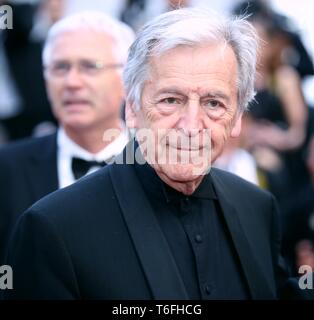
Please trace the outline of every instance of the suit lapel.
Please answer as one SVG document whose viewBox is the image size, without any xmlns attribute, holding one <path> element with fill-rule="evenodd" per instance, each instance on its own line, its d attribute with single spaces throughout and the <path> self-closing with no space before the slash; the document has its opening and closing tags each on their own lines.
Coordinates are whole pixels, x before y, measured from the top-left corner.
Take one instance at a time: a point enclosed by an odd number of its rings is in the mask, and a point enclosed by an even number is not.
<svg viewBox="0 0 314 320">
<path fill-rule="evenodd" d="M 272 297 L 275 298 L 274 293 L 267 281 L 266 276 L 262 273 L 262 269 L 257 260 L 254 252 L 249 242 L 243 229 L 237 212 L 233 205 L 230 205 L 227 187 L 223 183 L 222 179 L 219 178 L 213 169 L 211 173 L 212 180 L 216 191 L 223 214 L 225 220 L 233 241 L 236 250 L 249 287 L 252 299 L 263 299 Z M 240 199 L 237 199 L 237 203 L 239 203 Z"/>
<path fill-rule="evenodd" d="M 132 165 L 118 164 L 110 165 L 110 174 L 114 188 L 132 239 L 153 295 L 153 298 L 158 300 L 163 299 L 188 299 L 187 293 L 177 267 L 173 256 L 156 218 L 139 182 L 137 178 Z"/>
<path fill-rule="evenodd" d="M 57 161 L 57 152 L 56 133 L 43 138 L 34 149 L 30 160 L 30 165 L 26 167 L 27 172 L 27 176 L 31 190 L 32 195 L 35 201 L 52 192 L 58 189 Z"/>
</svg>

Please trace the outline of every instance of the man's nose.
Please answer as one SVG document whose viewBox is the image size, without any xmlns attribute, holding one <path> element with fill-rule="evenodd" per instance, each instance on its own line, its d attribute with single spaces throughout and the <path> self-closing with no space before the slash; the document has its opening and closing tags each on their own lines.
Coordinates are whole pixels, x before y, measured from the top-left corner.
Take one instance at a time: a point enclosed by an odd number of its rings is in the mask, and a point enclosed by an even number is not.
<svg viewBox="0 0 314 320">
<path fill-rule="evenodd" d="M 186 135 L 192 137 L 198 135 L 199 133 L 203 128 L 202 109 L 198 100 L 190 100 L 184 108 L 182 116 L 180 120 L 179 126 L 185 134 Z"/>
<path fill-rule="evenodd" d="M 83 80 L 82 76 L 80 72 L 77 67 L 73 67 L 66 73 L 68 74 L 64 75 L 64 81 L 66 86 L 70 88 L 80 88 L 83 84 Z"/>
</svg>

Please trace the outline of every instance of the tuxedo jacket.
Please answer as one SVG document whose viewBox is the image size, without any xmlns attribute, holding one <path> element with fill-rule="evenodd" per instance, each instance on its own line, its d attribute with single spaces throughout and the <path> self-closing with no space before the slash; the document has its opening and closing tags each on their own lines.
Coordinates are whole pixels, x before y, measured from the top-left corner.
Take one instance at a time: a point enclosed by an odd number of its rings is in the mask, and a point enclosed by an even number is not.
<svg viewBox="0 0 314 320">
<path fill-rule="evenodd" d="M 49 193 L 58 189 L 57 158 L 57 149 L 56 134 L 38 138 L 25 139 L 5 146 L 0 149 L 0 240 L 0 266 L 3 261 L 4 251 L 10 232 L 18 217 L 29 207 L 38 200 Z"/>
<path fill-rule="evenodd" d="M 132 165 L 115 163 L 107 166 L 70 186 L 52 193 L 35 204 L 20 217 L 9 246 L 7 262 L 14 269 L 14 289 L 4 291 L 5 299 L 187 299 L 188 295 L 173 255 Z M 279 237 L 276 206 L 273 196 L 236 176 L 217 169 L 212 169 L 210 175 L 234 246 L 252 299 L 274 299 L 278 297 L 278 289 L 285 280 L 279 261 Z"/>
</svg>

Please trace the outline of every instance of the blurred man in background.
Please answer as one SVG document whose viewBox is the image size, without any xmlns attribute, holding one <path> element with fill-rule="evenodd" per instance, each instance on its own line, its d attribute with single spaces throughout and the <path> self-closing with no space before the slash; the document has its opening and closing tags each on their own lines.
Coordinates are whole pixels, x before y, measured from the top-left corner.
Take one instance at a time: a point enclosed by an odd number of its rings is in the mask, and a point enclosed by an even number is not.
<svg viewBox="0 0 314 320">
<path fill-rule="evenodd" d="M 54 25 L 49 32 L 43 53 L 44 72 L 48 94 L 54 115 L 59 121 L 60 127 L 57 133 L 39 138 L 28 139 L 3 147 L 0 153 L 0 187 L 2 191 L 0 195 L 0 256 L 3 257 L 4 248 L 8 235 L 18 216 L 28 207 L 37 200 L 56 189 L 64 187 L 72 183 L 89 172 L 94 171 L 108 161 L 122 150 L 128 141 L 128 134 L 120 118 L 120 110 L 124 100 L 123 86 L 121 77 L 123 66 L 126 61 L 128 48 L 133 39 L 133 33 L 129 27 L 103 14 L 95 12 L 77 14 L 65 18 Z M 110 133 L 106 135 L 108 128 Z"/>
</svg>

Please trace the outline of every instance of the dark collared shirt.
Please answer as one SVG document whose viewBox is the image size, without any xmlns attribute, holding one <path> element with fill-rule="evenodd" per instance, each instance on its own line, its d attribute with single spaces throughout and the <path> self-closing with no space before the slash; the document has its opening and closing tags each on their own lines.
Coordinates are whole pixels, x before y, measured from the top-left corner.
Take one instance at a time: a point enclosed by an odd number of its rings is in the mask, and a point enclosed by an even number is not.
<svg viewBox="0 0 314 320">
<path fill-rule="evenodd" d="M 143 165 L 135 164 L 136 173 L 141 183 L 171 250 L 190 299 L 249 299 L 247 287 L 240 264 L 227 228 L 224 221 L 216 194 L 209 175 L 206 175 L 199 186 L 191 196 L 186 196 L 165 184 L 148 164 Z"/>
</svg>

